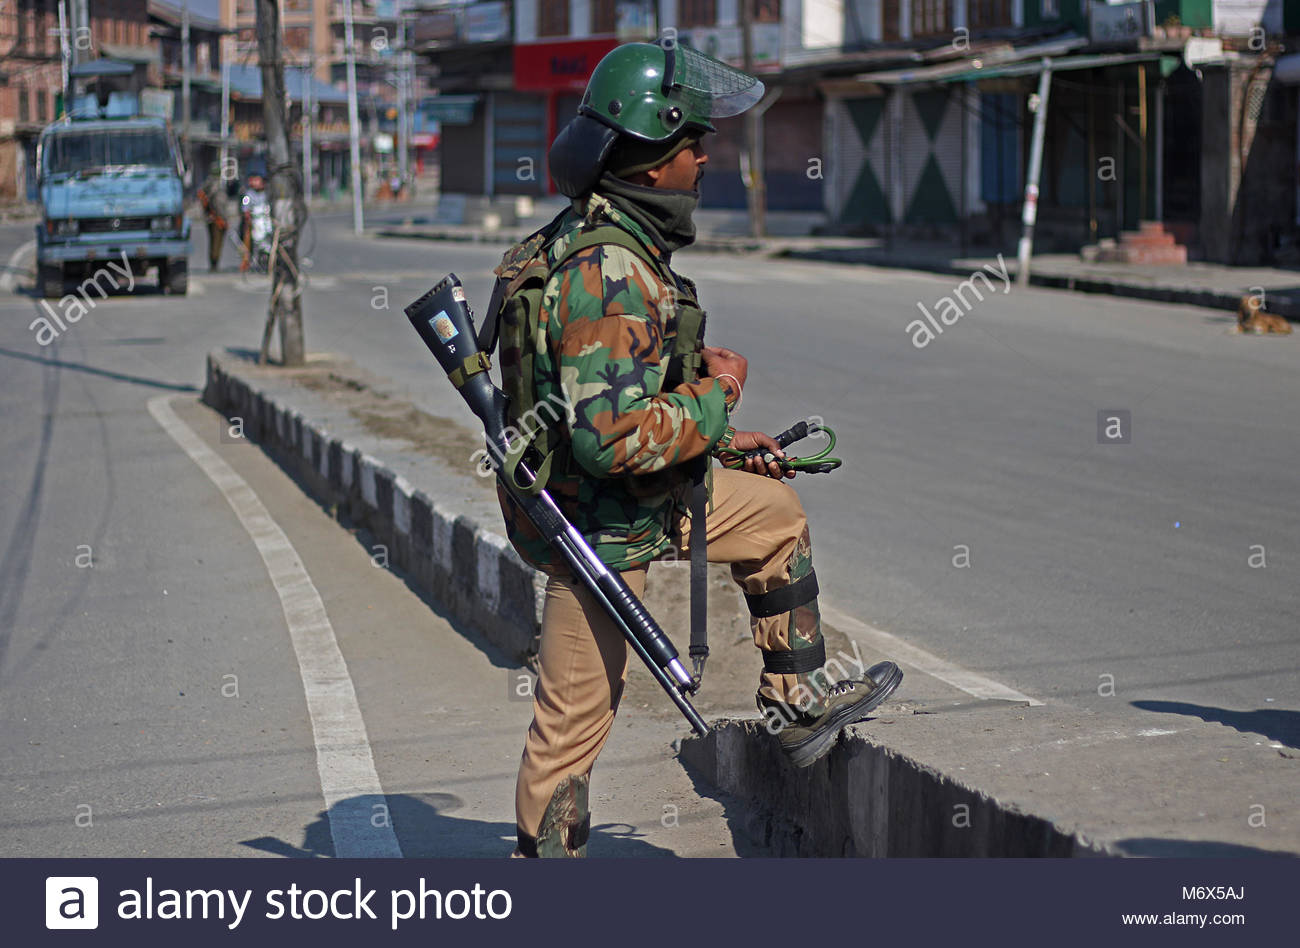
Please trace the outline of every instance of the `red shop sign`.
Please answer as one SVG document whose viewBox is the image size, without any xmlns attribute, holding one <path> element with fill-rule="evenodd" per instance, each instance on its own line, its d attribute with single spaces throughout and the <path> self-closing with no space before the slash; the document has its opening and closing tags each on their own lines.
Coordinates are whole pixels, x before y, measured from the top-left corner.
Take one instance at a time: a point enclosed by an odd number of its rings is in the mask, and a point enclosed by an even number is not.
<svg viewBox="0 0 1300 948">
<path fill-rule="evenodd" d="M 521 91 L 582 91 L 600 59 L 619 44 L 614 38 L 599 38 L 552 43 L 518 44 L 514 46 L 513 61 L 515 88 Z"/>
</svg>

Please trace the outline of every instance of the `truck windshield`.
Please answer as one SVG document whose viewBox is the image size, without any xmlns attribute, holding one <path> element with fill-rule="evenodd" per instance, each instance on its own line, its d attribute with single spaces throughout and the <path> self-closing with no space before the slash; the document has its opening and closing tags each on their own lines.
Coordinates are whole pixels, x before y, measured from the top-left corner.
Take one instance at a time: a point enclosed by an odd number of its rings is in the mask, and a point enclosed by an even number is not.
<svg viewBox="0 0 1300 948">
<path fill-rule="evenodd" d="M 167 167 L 175 165 L 166 133 L 160 129 L 129 130 L 66 131 L 50 136 L 44 144 L 44 161 L 46 174 L 72 173 L 98 170 L 106 167 L 138 165 Z"/>
</svg>

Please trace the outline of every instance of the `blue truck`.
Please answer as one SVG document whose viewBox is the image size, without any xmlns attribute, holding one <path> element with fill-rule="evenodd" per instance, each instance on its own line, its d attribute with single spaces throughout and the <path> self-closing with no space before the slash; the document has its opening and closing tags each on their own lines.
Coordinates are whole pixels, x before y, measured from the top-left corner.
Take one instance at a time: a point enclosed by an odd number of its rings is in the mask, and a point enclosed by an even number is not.
<svg viewBox="0 0 1300 948">
<path fill-rule="evenodd" d="M 65 281 L 88 277 L 111 260 L 140 276 L 157 267 L 159 287 L 166 293 L 184 295 L 188 290 L 189 223 L 184 213 L 183 166 L 174 136 L 164 118 L 139 115 L 127 118 L 61 119 L 42 130 L 38 151 L 38 179 L 42 215 L 36 231 L 36 295 L 43 297 L 61 296 Z"/>
</svg>

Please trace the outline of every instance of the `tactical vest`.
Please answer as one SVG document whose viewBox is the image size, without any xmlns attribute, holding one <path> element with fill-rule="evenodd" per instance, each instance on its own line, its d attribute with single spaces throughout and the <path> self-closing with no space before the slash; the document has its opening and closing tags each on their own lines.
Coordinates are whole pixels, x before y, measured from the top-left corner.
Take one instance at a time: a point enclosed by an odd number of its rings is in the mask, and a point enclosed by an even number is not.
<svg viewBox="0 0 1300 948">
<path fill-rule="evenodd" d="M 560 218 L 506 253 L 496 271 L 501 300 L 497 313 L 489 313 L 489 320 L 499 319 L 500 359 L 503 392 L 509 397 L 508 422 L 521 436 L 512 441 L 503 471 L 520 489 L 532 494 L 544 488 L 553 470 L 576 473 L 569 449 L 569 438 L 561 422 L 551 421 L 557 414 L 551 405 L 539 407 L 534 382 L 534 358 L 538 348 L 547 345 L 540 326 L 543 292 L 552 275 L 572 256 L 593 246 L 612 245 L 624 248 L 649 265 L 663 283 L 674 290 L 676 323 L 662 391 L 699 380 L 706 315 L 697 302 L 694 284 L 676 274 L 627 231 L 613 224 L 603 224 L 577 234 L 553 264 L 547 261 L 548 252 L 555 239 Z M 530 486 L 519 482 L 516 469 L 522 458 L 537 476 Z"/>
</svg>

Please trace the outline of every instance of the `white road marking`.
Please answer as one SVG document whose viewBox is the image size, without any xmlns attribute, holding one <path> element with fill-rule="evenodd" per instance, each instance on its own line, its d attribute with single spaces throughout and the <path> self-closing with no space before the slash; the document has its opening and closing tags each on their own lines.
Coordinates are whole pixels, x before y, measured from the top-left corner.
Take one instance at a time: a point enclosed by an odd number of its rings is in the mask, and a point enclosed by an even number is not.
<svg viewBox="0 0 1300 948">
<path fill-rule="evenodd" d="M 914 668 L 977 698 L 1023 702 L 1031 706 L 1041 706 L 1045 703 L 979 674 L 962 668 L 907 642 L 892 634 L 869 625 L 824 603 L 820 607 L 821 613 L 831 625 L 862 643 L 870 646 L 890 659 Z"/>
<path fill-rule="evenodd" d="M 12 292 L 17 288 L 19 263 L 20 259 L 34 250 L 36 241 L 32 238 L 21 245 L 11 254 L 3 273 L 0 273 L 0 291 L 7 292 Z"/>
<path fill-rule="evenodd" d="M 354 688 L 320 595 L 290 541 L 247 482 L 201 440 L 174 412 L 169 402 L 178 396 L 158 396 L 148 401 L 148 411 L 221 491 L 258 548 L 280 600 L 299 666 L 314 736 L 320 780 L 336 855 L 341 858 L 377 857 L 400 858 L 402 854 L 388 818 L 374 826 L 375 807 L 387 806 Z"/>
</svg>

